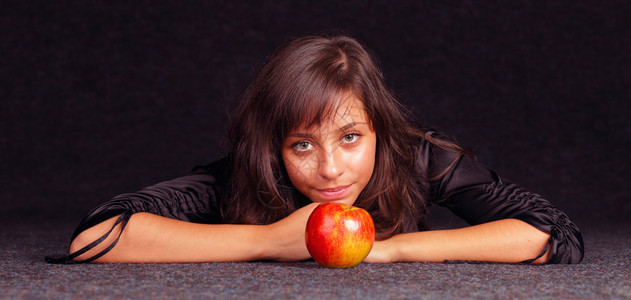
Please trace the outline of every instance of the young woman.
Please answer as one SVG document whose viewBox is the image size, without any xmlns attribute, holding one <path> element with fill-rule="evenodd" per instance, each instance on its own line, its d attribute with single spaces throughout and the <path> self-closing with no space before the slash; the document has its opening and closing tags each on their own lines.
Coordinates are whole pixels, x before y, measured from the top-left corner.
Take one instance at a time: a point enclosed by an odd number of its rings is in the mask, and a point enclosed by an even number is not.
<svg viewBox="0 0 631 300">
<path fill-rule="evenodd" d="M 580 232 L 567 216 L 541 197 L 505 180 L 470 156 L 460 147 L 442 138 L 433 131 L 416 127 L 406 111 L 385 86 L 382 74 L 369 55 L 357 41 L 345 36 L 308 36 L 291 41 L 277 51 L 248 88 L 236 113 L 229 134 L 232 150 L 226 158 L 211 164 L 195 168 L 189 175 L 148 187 L 138 192 L 120 195 L 92 210 L 73 234 L 69 257 L 47 261 L 62 263 L 85 262 L 205 262 L 267 260 L 296 261 L 311 258 L 304 243 L 304 231 L 308 216 L 318 203 L 341 202 L 366 209 L 374 218 L 377 240 L 365 262 L 442 262 L 450 260 L 543 263 L 579 263 L 583 257 L 583 242 Z M 428 206 L 433 204 L 444 206 L 472 225 L 466 228 L 446 230 L 427 230 L 423 222 Z"/>
</svg>

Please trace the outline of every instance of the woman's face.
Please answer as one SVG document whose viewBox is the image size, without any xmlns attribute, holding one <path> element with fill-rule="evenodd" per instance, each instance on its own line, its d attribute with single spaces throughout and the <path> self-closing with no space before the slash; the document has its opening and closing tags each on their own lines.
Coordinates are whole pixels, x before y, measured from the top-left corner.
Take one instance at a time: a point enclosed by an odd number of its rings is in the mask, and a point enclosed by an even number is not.
<svg viewBox="0 0 631 300">
<path fill-rule="evenodd" d="M 340 104 L 338 109 L 330 118 L 323 120 L 320 125 L 309 128 L 300 127 L 291 132 L 283 142 L 281 153 L 286 170 L 293 185 L 313 202 L 336 202 L 353 205 L 359 195 L 371 178 L 374 169 L 376 148 L 376 137 L 362 103 L 354 96 L 347 94 Z"/>
</svg>

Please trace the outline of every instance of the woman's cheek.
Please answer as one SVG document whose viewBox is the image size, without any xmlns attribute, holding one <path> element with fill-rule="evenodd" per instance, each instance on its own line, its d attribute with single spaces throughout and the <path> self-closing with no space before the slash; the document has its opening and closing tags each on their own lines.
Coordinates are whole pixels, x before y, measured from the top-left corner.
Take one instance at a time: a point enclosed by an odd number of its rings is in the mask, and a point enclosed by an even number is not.
<svg viewBox="0 0 631 300">
<path fill-rule="evenodd" d="M 295 155 L 290 159 L 290 163 L 287 167 L 290 179 L 294 185 L 298 186 L 304 183 L 313 175 L 316 170 L 317 166 L 313 160 L 314 155 L 299 156 Z"/>
<path fill-rule="evenodd" d="M 372 141 L 366 141 L 368 142 L 363 144 L 359 152 L 353 157 L 352 164 L 354 169 L 363 184 L 367 184 L 367 183 L 371 177 L 374 170 L 375 160 L 375 145 L 371 144 Z"/>
</svg>

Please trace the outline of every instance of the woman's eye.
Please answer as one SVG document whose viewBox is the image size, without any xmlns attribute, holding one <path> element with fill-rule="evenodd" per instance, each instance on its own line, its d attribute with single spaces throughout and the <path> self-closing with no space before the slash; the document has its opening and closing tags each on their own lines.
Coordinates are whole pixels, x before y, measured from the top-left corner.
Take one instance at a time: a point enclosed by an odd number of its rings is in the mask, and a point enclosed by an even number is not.
<svg viewBox="0 0 631 300">
<path fill-rule="evenodd" d="M 355 141 L 358 137 L 358 135 L 356 134 L 348 134 L 343 137 L 343 141 L 347 143 L 351 143 Z"/>
<path fill-rule="evenodd" d="M 294 146 L 296 150 L 301 151 L 306 151 L 311 149 L 312 147 L 312 145 L 308 142 L 299 142 Z"/>
</svg>

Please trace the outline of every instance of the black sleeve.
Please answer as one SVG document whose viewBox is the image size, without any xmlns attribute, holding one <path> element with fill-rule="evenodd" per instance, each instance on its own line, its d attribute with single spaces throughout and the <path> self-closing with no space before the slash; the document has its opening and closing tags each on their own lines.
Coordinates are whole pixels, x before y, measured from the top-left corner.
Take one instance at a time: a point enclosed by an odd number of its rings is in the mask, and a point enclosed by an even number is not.
<svg viewBox="0 0 631 300">
<path fill-rule="evenodd" d="M 72 240 L 83 231 L 112 217 L 119 216 L 115 226 L 120 225 L 124 228 L 132 214 L 140 212 L 146 212 L 178 220 L 199 223 L 221 223 L 219 208 L 220 203 L 225 197 L 225 191 L 229 175 L 229 162 L 226 158 L 208 165 L 197 167 L 188 175 L 147 187 L 137 192 L 118 195 L 110 200 L 99 205 L 86 215 L 72 235 Z M 52 263 L 72 263 L 72 259 L 86 252 L 96 246 L 110 234 L 112 230 L 105 235 L 79 252 L 60 259 L 46 259 Z M 114 247 L 117 240 L 104 251 L 82 262 L 89 262 L 101 256 Z"/>
<path fill-rule="evenodd" d="M 555 207 L 546 199 L 502 178 L 495 172 L 474 159 L 465 156 L 458 158 L 457 154 L 433 147 L 425 147 L 429 168 L 436 170 L 441 170 L 451 166 L 448 172 L 440 179 L 432 183 L 430 187 L 430 201 L 449 209 L 456 215 L 472 225 L 503 219 L 513 218 L 521 220 L 551 235 L 545 249 L 551 249 L 549 263 L 578 263 L 582 260 L 584 253 L 584 248 L 582 236 L 577 226 L 571 222 L 567 215 Z"/>
</svg>

